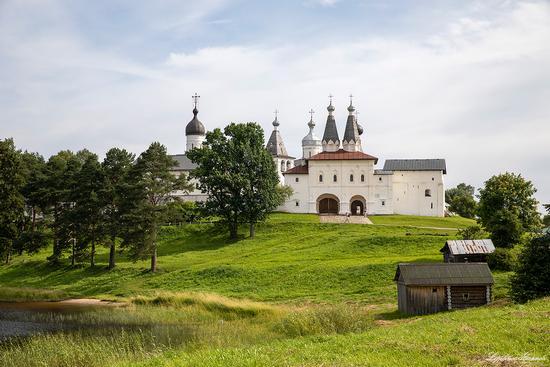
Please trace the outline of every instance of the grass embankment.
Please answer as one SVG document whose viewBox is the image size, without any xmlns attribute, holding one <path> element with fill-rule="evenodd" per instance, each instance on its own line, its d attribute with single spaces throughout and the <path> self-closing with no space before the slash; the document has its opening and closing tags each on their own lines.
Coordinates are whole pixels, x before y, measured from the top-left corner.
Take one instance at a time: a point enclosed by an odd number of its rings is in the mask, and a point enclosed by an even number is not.
<svg viewBox="0 0 550 367">
<path fill-rule="evenodd" d="M 210 225 L 197 225 L 164 229 L 159 249 L 159 274 L 148 273 L 148 261 L 133 263 L 121 255 L 116 270 L 106 271 L 107 249 L 100 250 L 97 268 L 63 266 L 52 269 L 46 262 L 49 250 L 31 257 L 16 258 L 11 266 L 0 266 L 0 285 L 0 299 L 87 297 L 126 299 L 128 308 L 52 316 L 48 314 L 34 315 L 35 321 L 47 321 L 48 317 L 69 328 L 63 332 L 36 336 L 0 345 L 0 365 L 33 367 L 46 365 L 71 366 L 143 365 L 148 366 L 266 366 L 371 365 L 380 366 L 501 365 L 485 360 L 493 356 L 550 358 L 547 347 L 550 343 L 550 299 L 542 299 L 523 306 L 506 304 L 502 299 L 492 306 L 419 317 L 403 317 L 396 312 L 395 286 L 392 281 L 396 263 L 414 261 L 441 261 L 439 250 L 447 239 L 456 238 L 456 230 L 409 227 L 412 220 L 419 227 L 458 228 L 472 223 L 452 218 L 374 217 L 386 221 L 387 225 L 319 224 L 317 216 L 276 214 L 258 228 L 256 238 L 230 242 Z M 507 292 L 507 273 L 496 273 L 496 296 L 501 299 Z M 195 292 L 217 293 L 223 296 Z"/>
<path fill-rule="evenodd" d="M 534 358 L 550 360 L 548 346 L 550 342 L 550 297 L 522 305 L 500 304 L 474 309 L 417 317 L 403 317 L 394 311 L 353 304 L 323 305 L 272 305 L 250 301 L 237 300 L 211 295 L 170 293 L 152 297 L 135 297 L 126 309 L 101 310 L 77 314 L 35 314 L 30 319 L 34 321 L 50 321 L 69 327 L 65 332 L 34 336 L 27 339 L 0 344 L 0 365 L 5 366 L 158 366 L 354 366 L 364 365 L 385 366 L 438 366 L 449 365 L 472 366 L 522 366 L 522 362 L 501 364 L 497 358 Z M 528 365 L 544 365 L 543 361 Z"/>
<path fill-rule="evenodd" d="M 132 262 L 120 255 L 117 268 L 111 272 L 105 269 L 108 259 L 107 249 L 99 249 L 96 268 L 90 269 L 86 264 L 76 268 L 65 266 L 53 268 L 45 262 L 50 250 L 46 250 L 35 256 L 16 258 L 11 266 L 0 266 L 0 282 L 3 286 L 54 290 L 76 297 L 120 298 L 152 294 L 157 291 L 197 291 L 212 292 L 234 297 L 244 297 L 262 301 L 295 301 L 335 302 L 352 300 L 367 303 L 395 303 L 395 287 L 392 281 L 396 263 L 414 261 L 442 261 L 439 251 L 447 238 L 454 238 L 456 231 L 392 226 L 375 226 L 344 224 L 319 224 L 316 215 L 300 215 L 274 214 L 266 224 L 259 224 L 256 239 L 244 238 L 236 242 L 227 241 L 226 233 L 216 232 L 212 225 L 191 225 L 180 228 L 165 228 L 159 247 L 159 271 L 156 275 L 148 272 L 149 261 Z M 415 222 L 430 227 L 434 219 L 446 227 L 458 227 L 455 218 L 417 218 Z M 409 217 L 395 215 L 394 223 L 402 219 L 408 224 Z"/>
</svg>

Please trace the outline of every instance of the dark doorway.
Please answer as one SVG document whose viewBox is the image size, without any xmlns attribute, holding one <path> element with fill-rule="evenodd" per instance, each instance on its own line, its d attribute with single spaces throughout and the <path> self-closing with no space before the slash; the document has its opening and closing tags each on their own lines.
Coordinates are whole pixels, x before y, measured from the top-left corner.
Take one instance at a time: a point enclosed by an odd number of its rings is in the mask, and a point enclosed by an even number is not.
<svg viewBox="0 0 550 367">
<path fill-rule="evenodd" d="M 351 204 L 351 213 L 352 215 L 363 216 L 364 214 L 364 205 L 362 201 L 358 200 L 354 200 Z"/>
<path fill-rule="evenodd" d="M 322 214 L 338 214 L 339 210 L 339 206 L 338 201 L 332 198 L 324 198 L 319 201 L 319 213 Z"/>
</svg>

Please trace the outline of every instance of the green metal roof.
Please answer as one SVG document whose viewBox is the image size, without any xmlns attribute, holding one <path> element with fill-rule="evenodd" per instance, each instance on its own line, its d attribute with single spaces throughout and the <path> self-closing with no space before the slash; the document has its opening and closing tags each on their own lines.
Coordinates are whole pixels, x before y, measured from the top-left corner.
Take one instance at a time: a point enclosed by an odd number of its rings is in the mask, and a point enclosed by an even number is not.
<svg viewBox="0 0 550 367">
<path fill-rule="evenodd" d="M 480 285 L 493 284 L 494 280 L 490 270 L 486 263 L 403 263 L 398 265 L 394 281 L 398 281 L 408 285 Z"/>
</svg>

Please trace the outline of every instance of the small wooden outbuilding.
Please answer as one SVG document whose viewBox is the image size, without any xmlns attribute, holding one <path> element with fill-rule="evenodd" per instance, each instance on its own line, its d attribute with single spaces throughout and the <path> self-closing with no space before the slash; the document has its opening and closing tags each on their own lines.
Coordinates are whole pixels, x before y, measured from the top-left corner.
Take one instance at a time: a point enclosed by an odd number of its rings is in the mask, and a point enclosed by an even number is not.
<svg viewBox="0 0 550 367">
<path fill-rule="evenodd" d="M 486 262 L 487 258 L 487 255 L 495 251 L 495 247 L 491 239 L 482 239 L 480 240 L 450 240 L 446 241 L 445 246 L 439 251 L 443 253 L 444 262 L 451 263 L 482 262 Z"/>
<path fill-rule="evenodd" d="M 491 272 L 486 263 L 409 263 L 398 265 L 394 279 L 397 283 L 398 303 L 399 311 L 410 314 L 428 314 L 447 310 L 469 308 L 491 303 L 493 279 Z"/>
</svg>

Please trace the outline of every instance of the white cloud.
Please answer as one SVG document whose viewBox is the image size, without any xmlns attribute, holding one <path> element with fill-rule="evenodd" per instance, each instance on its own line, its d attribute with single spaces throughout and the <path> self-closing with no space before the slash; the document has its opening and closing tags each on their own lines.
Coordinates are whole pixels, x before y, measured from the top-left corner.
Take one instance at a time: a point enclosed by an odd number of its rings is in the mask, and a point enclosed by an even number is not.
<svg viewBox="0 0 550 367">
<path fill-rule="evenodd" d="M 322 135 L 329 92 L 335 95 L 337 121 L 342 132 L 349 92 L 355 95 L 354 103 L 361 113 L 360 122 L 365 126 L 364 149 L 382 159 L 438 157 L 447 158 L 450 186 L 462 181 L 479 185 L 491 175 L 507 170 L 524 173 L 539 189 L 539 199 L 550 203 L 550 173 L 542 168 L 550 159 L 547 147 L 550 135 L 548 102 L 550 95 L 550 4 L 544 2 L 520 3 L 495 17 L 459 17 L 443 31 L 420 39 L 392 36 L 364 37 L 314 48 L 306 46 L 306 40 L 290 41 L 284 46 L 257 44 L 206 47 L 190 52 L 176 49 L 157 65 L 146 65 L 111 50 L 97 49 L 76 36 L 62 9 L 54 6 L 50 17 L 57 26 L 40 36 L 24 37 L 28 26 L 15 22 L 0 24 L 0 51 L 6 67 L 0 73 L 5 86 L 0 86 L 0 104 L 4 112 L 0 119 L 0 127 L 5 135 L 13 135 L 20 146 L 46 153 L 65 148 L 77 149 L 85 146 L 96 151 L 104 151 L 115 144 L 139 152 L 152 140 L 160 140 L 174 153 L 182 152 L 185 145 L 184 128 L 191 115 L 191 96 L 195 91 L 201 94 L 200 118 L 208 128 L 221 127 L 231 121 L 259 121 L 270 132 L 273 109 L 280 109 L 281 130 L 289 152 L 299 155 L 301 138 L 307 133 L 308 109 L 315 108 L 318 135 Z"/>
</svg>

